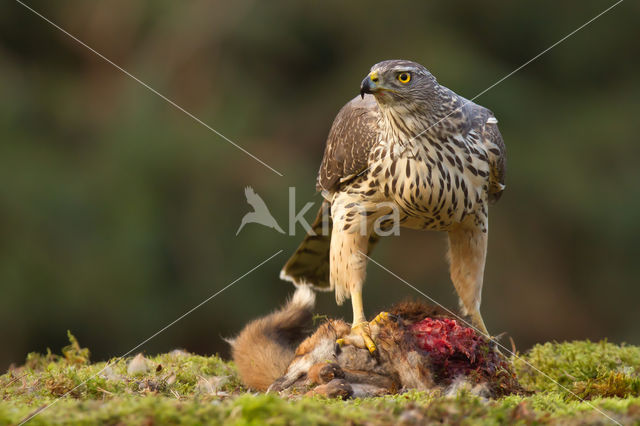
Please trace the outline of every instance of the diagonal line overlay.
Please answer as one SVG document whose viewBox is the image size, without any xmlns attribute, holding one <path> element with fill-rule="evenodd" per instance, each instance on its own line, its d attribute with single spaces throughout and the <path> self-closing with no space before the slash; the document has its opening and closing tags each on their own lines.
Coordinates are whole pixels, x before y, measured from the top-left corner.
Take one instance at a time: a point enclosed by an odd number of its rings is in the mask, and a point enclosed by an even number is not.
<svg viewBox="0 0 640 426">
<path fill-rule="evenodd" d="M 18 426 L 23 425 L 52 406 L 66 396 L 103 372 L 107 368 L 128 356 L 142 346 L 196 310 L 247 276 L 283 252 L 283 250 L 279 250 L 227 285 L 192 308 L 170 323 L 132 348 L 124 354 L 117 357 L 107 362 L 103 368 L 93 375 L 45 406 L 40 408 L 21 421 Z"/>
<path fill-rule="evenodd" d="M 283 174 L 232 140 L 197 117 L 193 114 L 182 107 L 175 102 L 159 92 L 146 83 L 135 76 L 70 33 L 20 0 L 15 1 L 57 29 L 81 45 L 89 50 L 114 67 L 144 87 L 164 100 L 168 103 L 194 120 L 198 123 L 217 135 L 276 174 L 282 177 Z"/>
<path fill-rule="evenodd" d="M 434 127 L 439 124 L 450 116 L 463 108 L 463 107 L 472 102 L 492 89 L 548 52 L 587 26 L 592 23 L 624 1 L 625 0 L 619 0 L 601 12 L 551 45 L 518 67 L 514 70 L 507 74 L 491 85 L 477 94 L 469 100 L 467 100 L 448 114 L 416 135 L 412 137 L 407 141 L 404 141 L 400 144 L 403 145 L 414 140 Z M 368 167 L 357 175 L 360 176 L 368 171 L 371 167 Z"/>
<path fill-rule="evenodd" d="M 484 333 L 472 324 L 414 286 L 407 281 L 390 270 L 366 254 L 360 251 L 362 255 L 382 269 L 429 300 L 431 302 L 437 305 L 462 322 L 467 326 L 475 330 L 476 332 L 492 341 L 503 349 L 513 357 L 521 361 L 570 394 L 578 399 L 579 401 L 587 404 L 596 411 L 613 422 L 621 426 L 622 424 L 591 403 L 591 402 L 581 398 L 575 393 L 529 362 L 520 357 L 496 340 L 487 334 Z"/>
</svg>

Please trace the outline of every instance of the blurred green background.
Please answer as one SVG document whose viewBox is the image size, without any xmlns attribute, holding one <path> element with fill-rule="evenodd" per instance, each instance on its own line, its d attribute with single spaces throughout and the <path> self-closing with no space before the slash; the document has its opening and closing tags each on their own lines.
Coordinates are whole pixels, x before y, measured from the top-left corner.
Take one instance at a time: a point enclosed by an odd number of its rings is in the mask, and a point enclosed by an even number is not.
<svg viewBox="0 0 640 426">
<path fill-rule="evenodd" d="M 358 93 L 360 82 L 372 64 L 385 59 L 404 58 L 422 62 L 446 86 L 469 99 L 609 6 L 612 1 L 430 2 L 258 2 L 81 0 L 50 2 L 29 0 L 28 4 L 285 175 L 276 175 L 17 3 L 1 2 L 0 16 L 0 370 L 22 361 L 28 351 L 60 350 L 69 328 L 93 353 L 94 361 L 122 354 L 280 249 L 285 251 L 143 346 L 148 354 L 181 347 L 202 354 L 229 353 L 222 338 L 236 333 L 246 322 L 277 307 L 293 288 L 278 279 L 279 270 L 304 235 L 300 226 L 294 238 L 254 224 L 235 235 L 242 216 L 250 210 L 242 189 L 249 184 L 263 197 L 282 226 L 287 228 L 288 186 L 296 186 L 298 208 L 308 201 L 320 202 L 313 186 L 329 127 L 340 106 Z M 508 150 L 508 190 L 491 212 L 490 246 L 483 297 L 483 315 L 492 333 L 508 332 L 521 351 L 540 341 L 589 338 L 640 344 L 640 223 L 640 76 L 640 3 L 627 1 L 476 100 L 497 115 Z M 451 309 L 458 306 L 445 261 L 445 235 L 404 230 L 401 236 L 384 240 L 373 258 Z M 371 263 L 364 297 L 368 316 L 397 300 L 420 295 Z M 318 312 L 350 318 L 350 306 L 337 307 L 330 292 L 319 296 Z"/>
</svg>

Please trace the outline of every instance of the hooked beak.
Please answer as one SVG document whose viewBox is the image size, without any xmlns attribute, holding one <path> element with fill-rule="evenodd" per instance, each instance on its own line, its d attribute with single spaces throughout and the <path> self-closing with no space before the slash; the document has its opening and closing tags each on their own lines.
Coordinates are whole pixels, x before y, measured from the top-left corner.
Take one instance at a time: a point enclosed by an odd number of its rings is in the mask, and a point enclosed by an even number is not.
<svg viewBox="0 0 640 426">
<path fill-rule="evenodd" d="M 365 94 L 371 94 L 375 93 L 378 89 L 378 85 L 379 79 L 377 71 L 373 71 L 362 81 L 361 86 L 360 94 L 363 99 Z"/>
</svg>

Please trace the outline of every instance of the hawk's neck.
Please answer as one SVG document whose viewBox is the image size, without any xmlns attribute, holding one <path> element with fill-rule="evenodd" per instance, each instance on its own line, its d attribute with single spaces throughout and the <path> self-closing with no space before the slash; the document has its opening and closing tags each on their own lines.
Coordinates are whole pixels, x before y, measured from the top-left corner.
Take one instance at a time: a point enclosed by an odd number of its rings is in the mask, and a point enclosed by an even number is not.
<svg viewBox="0 0 640 426">
<path fill-rule="evenodd" d="M 405 145 L 420 139 L 424 136 L 436 137 L 447 127 L 449 119 L 453 114 L 460 103 L 459 98 L 456 94 L 442 86 L 438 87 L 421 98 L 414 101 L 394 104 L 379 105 L 380 113 L 380 118 L 379 122 L 381 139 L 389 144 L 396 142 Z"/>
</svg>

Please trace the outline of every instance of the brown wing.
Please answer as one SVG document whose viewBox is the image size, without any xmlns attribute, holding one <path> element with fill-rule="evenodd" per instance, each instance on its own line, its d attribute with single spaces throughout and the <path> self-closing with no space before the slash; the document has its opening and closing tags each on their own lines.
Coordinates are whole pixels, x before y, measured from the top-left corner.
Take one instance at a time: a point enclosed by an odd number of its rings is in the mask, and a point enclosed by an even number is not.
<svg viewBox="0 0 640 426">
<path fill-rule="evenodd" d="M 489 201 L 493 203 L 499 200 L 505 188 L 506 160 L 506 148 L 500 132 L 497 125 L 497 120 L 491 111 L 485 109 L 486 113 L 483 116 L 484 125 L 482 133 L 483 142 L 488 152 L 490 168 L 489 193 Z"/>
<path fill-rule="evenodd" d="M 506 149 L 501 135 L 497 125 L 498 122 L 492 111 L 460 96 L 444 88 L 450 93 L 454 101 L 451 108 L 461 108 L 463 114 L 450 113 L 454 122 L 459 116 L 459 121 L 457 124 L 458 130 L 466 137 L 470 131 L 475 130 L 480 136 L 480 141 L 484 146 L 487 152 L 490 171 L 488 198 L 491 203 L 498 201 L 502 194 L 505 188 L 506 160 Z"/>
<path fill-rule="evenodd" d="M 506 160 L 506 150 L 505 145 L 497 125 L 498 122 L 493 113 L 488 109 L 466 100 L 463 110 L 469 119 L 469 128 L 481 129 L 482 142 L 487 150 L 490 169 L 489 201 L 493 203 L 499 200 L 505 188 Z"/>
<path fill-rule="evenodd" d="M 333 123 L 327 139 L 324 155 L 318 175 L 316 186 L 317 190 L 321 191 L 325 190 L 331 192 L 338 190 L 340 184 L 364 170 L 368 167 L 368 160 L 370 151 L 377 139 L 379 110 L 377 103 L 372 95 L 365 95 L 364 99 L 357 97 L 348 102 L 339 112 Z"/>
<path fill-rule="evenodd" d="M 490 144 L 489 149 L 489 157 L 491 168 L 489 199 L 492 203 L 499 200 L 505 188 L 506 162 L 506 148 L 500 132 L 496 123 L 488 123 L 485 128 L 486 141 Z"/>
</svg>

